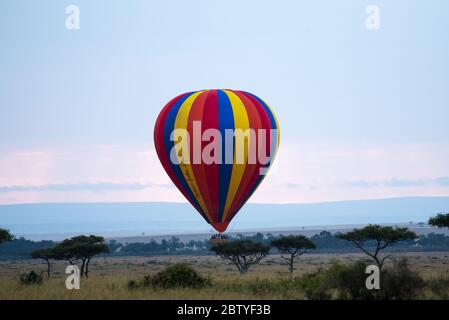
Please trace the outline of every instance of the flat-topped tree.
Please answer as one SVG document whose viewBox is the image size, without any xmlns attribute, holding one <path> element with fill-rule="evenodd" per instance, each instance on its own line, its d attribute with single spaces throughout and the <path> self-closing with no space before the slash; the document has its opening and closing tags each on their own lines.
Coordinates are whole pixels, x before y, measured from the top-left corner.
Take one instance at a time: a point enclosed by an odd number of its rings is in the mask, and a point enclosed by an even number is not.
<svg viewBox="0 0 449 320">
<path fill-rule="evenodd" d="M 401 228 L 388 226 L 372 225 L 371 224 L 361 229 L 355 229 L 349 232 L 336 234 L 337 238 L 350 241 L 358 248 L 374 260 L 381 271 L 385 262 L 390 256 L 389 254 L 381 258 L 380 251 L 400 241 L 413 240 L 419 237 L 415 233 L 407 228 Z M 367 246 L 374 242 L 374 251 L 370 252 Z"/>
<path fill-rule="evenodd" d="M 222 258 L 230 261 L 236 266 L 240 273 L 246 273 L 251 266 L 259 263 L 269 252 L 269 247 L 260 243 L 249 240 L 236 240 L 229 242 L 216 244 L 209 249 L 214 252 Z"/>
<path fill-rule="evenodd" d="M 308 238 L 302 235 L 292 236 L 283 237 L 275 239 L 270 242 L 271 246 L 276 247 L 281 254 L 281 258 L 287 261 L 291 274 L 294 270 L 294 262 L 296 257 L 300 256 L 309 250 L 316 248 L 315 244 Z"/>
<path fill-rule="evenodd" d="M 3 242 L 10 241 L 14 239 L 14 236 L 6 229 L 0 228 L 0 245 Z"/>
<path fill-rule="evenodd" d="M 430 218 L 428 222 L 428 224 L 435 227 L 444 228 L 449 228 L 449 213 L 440 213 L 435 216 Z"/>
<path fill-rule="evenodd" d="M 31 252 L 31 258 L 34 259 L 41 259 L 45 261 L 47 265 L 47 276 L 50 277 L 51 273 L 51 261 L 49 260 L 57 258 L 56 257 L 53 248 L 45 248 L 41 249 L 38 249 Z"/>
<path fill-rule="evenodd" d="M 74 264 L 76 261 L 81 260 L 81 265 L 80 272 L 81 276 L 85 276 L 88 277 L 89 269 L 89 264 L 92 257 L 99 254 L 104 253 L 108 253 L 109 249 L 103 237 L 97 236 L 92 235 L 88 236 L 81 235 L 67 239 L 59 243 L 54 247 L 53 252 L 56 259 L 63 260 L 67 260 L 70 264 Z"/>
<path fill-rule="evenodd" d="M 109 248 L 105 243 L 104 237 L 91 235 L 89 236 L 79 236 L 71 238 L 72 241 L 74 241 L 74 245 L 73 250 L 76 256 L 80 259 L 82 263 L 81 268 L 81 276 L 85 276 L 88 277 L 89 269 L 88 269 L 91 258 L 96 255 L 109 252 Z"/>
<path fill-rule="evenodd" d="M 54 259 L 59 260 L 63 260 L 68 261 L 69 265 L 73 265 L 77 262 L 78 258 L 75 253 L 73 249 L 73 243 L 70 239 L 66 239 L 56 245 L 52 250 L 52 253 L 54 257 Z"/>
</svg>

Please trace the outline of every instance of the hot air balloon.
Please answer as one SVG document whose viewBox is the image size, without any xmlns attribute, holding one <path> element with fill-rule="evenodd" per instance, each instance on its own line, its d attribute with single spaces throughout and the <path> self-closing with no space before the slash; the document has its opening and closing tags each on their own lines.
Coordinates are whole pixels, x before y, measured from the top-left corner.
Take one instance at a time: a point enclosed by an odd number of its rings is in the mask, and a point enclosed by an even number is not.
<svg viewBox="0 0 449 320">
<path fill-rule="evenodd" d="M 167 174 L 185 197 L 209 224 L 220 233 L 225 231 L 231 221 L 261 183 L 274 159 L 279 145 L 279 127 L 278 122 L 270 106 L 257 96 L 244 91 L 222 89 L 224 90 L 206 90 L 184 93 L 169 101 L 161 111 L 156 121 L 154 131 L 154 141 L 157 154 Z"/>
</svg>

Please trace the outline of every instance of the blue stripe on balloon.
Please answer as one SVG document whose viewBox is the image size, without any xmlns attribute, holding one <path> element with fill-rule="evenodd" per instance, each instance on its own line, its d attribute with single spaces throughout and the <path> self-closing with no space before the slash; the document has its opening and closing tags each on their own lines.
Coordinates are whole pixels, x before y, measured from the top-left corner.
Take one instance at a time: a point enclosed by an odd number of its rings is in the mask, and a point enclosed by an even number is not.
<svg viewBox="0 0 449 320">
<path fill-rule="evenodd" d="M 276 123 L 276 121 L 273 114 L 271 110 L 264 101 L 255 95 L 251 93 L 247 92 L 243 92 L 251 96 L 257 100 L 262 106 L 265 110 L 270 120 L 271 128 L 274 129 L 278 129 Z M 266 165 L 266 167 L 269 167 L 274 156 L 277 148 L 277 144 L 278 140 L 277 140 L 279 132 L 277 132 L 277 135 L 271 135 L 271 140 L 270 138 L 271 143 L 270 148 L 270 160 Z M 261 181 L 260 179 L 256 185 L 257 186 Z"/>
<path fill-rule="evenodd" d="M 232 172 L 233 164 L 226 164 L 225 159 L 225 129 L 230 129 L 234 130 L 235 125 L 234 122 L 233 112 L 231 103 L 226 93 L 221 90 L 217 90 L 218 102 L 218 128 L 220 131 L 222 139 L 222 163 L 219 167 L 219 202 L 218 221 L 221 222 L 223 217 L 224 209 L 228 193 Z M 232 151 L 234 147 L 233 145 Z"/>
<path fill-rule="evenodd" d="M 270 119 L 270 124 L 271 122 L 272 129 L 277 129 L 275 118 L 270 109 L 262 99 L 253 94 L 248 92 L 242 91 L 243 92 L 251 96 L 257 100 L 264 108 L 268 115 Z"/>
<path fill-rule="evenodd" d="M 170 153 L 174 145 L 174 141 L 171 141 L 170 137 L 175 125 L 176 117 L 178 113 L 180 108 L 185 101 L 189 97 L 196 92 L 190 92 L 183 96 L 174 104 L 170 110 L 165 122 L 164 129 L 164 146 L 168 157 L 168 161 L 174 172 L 178 180 L 188 195 L 191 201 L 202 216 L 209 224 L 210 222 L 209 220 L 191 191 L 183 175 L 179 164 L 173 164 L 170 157 Z"/>
</svg>

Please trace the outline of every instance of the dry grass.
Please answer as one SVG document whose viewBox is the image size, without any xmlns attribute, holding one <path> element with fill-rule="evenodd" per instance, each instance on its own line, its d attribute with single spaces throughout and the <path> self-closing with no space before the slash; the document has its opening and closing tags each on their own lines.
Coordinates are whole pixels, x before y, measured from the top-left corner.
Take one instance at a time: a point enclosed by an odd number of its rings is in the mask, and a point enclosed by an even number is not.
<svg viewBox="0 0 449 320">
<path fill-rule="evenodd" d="M 212 256 L 202 257 L 163 257 L 119 257 L 95 259 L 92 263 L 90 279 L 81 279 L 81 289 L 69 291 L 65 287 L 65 264 L 59 263 L 55 264 L 53 274 L 50 279 L 46 279 L 42 285 L 21 285 L 18 280 L 19 274 L 33 270 L 40 272 L 45 272 L 45 264 L 30 260 L 22 261 L 8 261 L 0 263 L 0 300 L 9 299 L 304 299 L 302 291 L 282 287 L 289 278 L 286 266 L 282 265 L 278 256 L 270 256 L 260 265 L 256 266 L 245 275 L 240 275 L 232 265 Z M 179 262 L 184 262 L 190 265 L 204 275 L 211 277 L 214 285 L 210 288 L 198 289 L 174 289 L 168 290 L 140 289 L 129 290 L 127 285 L 129 280 L 138 279 L 161 270 L 167 266 Z M 396 257 L 407 256 L 411 268 L 419 272 L 426 279 L 446 279 L 449 268 L 449 253 L 415 253 L 395 254 Z M 327 268 L 332 260 L 338 260 L 344 263 L 348 263 L 365 258 L 362 254 L 311 254 L 302 256 L 295 272 L 297 276 L 322 268 Z M 438 298 L 435 293 L 428 290 L 423 298 Z"/>
</svg>

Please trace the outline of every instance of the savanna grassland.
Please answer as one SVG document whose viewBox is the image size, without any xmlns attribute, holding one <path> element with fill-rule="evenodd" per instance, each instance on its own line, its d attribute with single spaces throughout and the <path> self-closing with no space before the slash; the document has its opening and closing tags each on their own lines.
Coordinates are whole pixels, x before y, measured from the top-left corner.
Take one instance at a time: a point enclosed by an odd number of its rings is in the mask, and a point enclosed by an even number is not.
<svg viewBox="0 0 449 320">
<path fill-rule="evenodd" d="M 367 259 L 361 254 L 306 254 L 300 258 L 300 262 L 295 265 L 297 269 L 292 277 L 278 255 L 271 255 L 255 266 L 246 274 L 239 274 L 233 265 L 214 256 L 190 256 L 116 257 L 96 258 L 91 263 L 89 279 L 81 279 L 81 290 L 67 290 L 65 286 L 65 264 L 61 262 L 54 263 L 52 276 L 48 280 L 45 275 L 46 265 L 36 260 L 6 261 L 0 262 L 0 299 L 161 299 L 304 299 L 309 298 L 296 279 L 321 269 L 325 270 L 337 261 L 344 265 Z M 395 259 L 406 257 L 411 270 L 417 271 L 423 279 L 439 285 L 438 292 L 428 289 L 423 290 L 419 298 L 430 299 L 449 299 L 449 288 L 445 288 L 449 280 L 449 252 L 435 252 L 415 253 L 398 253 L 394 255 Z M 148 288 L 128 289 L 129 280 L 138 280 L 147 275 L 154 274 L 177 262 L 183 262 L 192 267 L 202 275 L 211 279 L 212 285 L 201 289 L 160 289 Z M 24 285 L 19 282 L 20 275 L 33 270 L 45 277 L 42 284 Z"/>
</svg>

